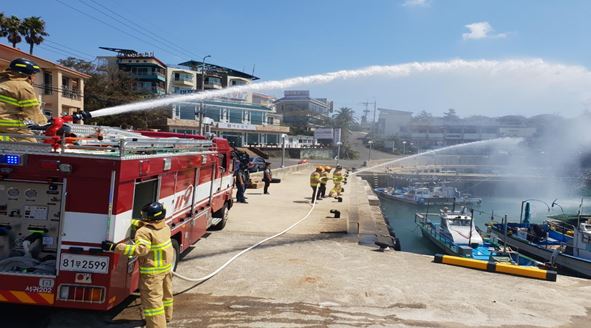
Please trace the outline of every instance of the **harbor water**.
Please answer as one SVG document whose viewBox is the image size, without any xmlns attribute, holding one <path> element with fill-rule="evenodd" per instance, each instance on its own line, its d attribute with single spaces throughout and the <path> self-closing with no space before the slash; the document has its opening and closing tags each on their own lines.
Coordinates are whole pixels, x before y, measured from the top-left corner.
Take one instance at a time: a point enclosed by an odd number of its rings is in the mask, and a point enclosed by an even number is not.
<svg viewBox="0 0 591 328">
<path fill-rule="evenodd" d="M 431 255 L 442 252 L 422 235 L 414 220 L 415 212 L 421 212 L 438 213 L 442 207 L 432 206 L 417 206 L 393 200 L 381 198 L 381 208 L 391 229 L 401 241 L 402 251 Z M 500 222 L 502 217 L 507 215 L 509 222 L 519 222 L 522 201 L 531 198 L 487 196 L 482 196 L 482 204 L 473 207 L 476 225 L 485 229 L 485 223 L 490 221 L 493 213 L 496 221 Z M 551 207 L 548 213 L 548 206 L 539 201 L 530 201 L 531 211 L 531 222 L 542 222 L 549 215 L 557 215 L 562 213 L 559 206 Z M 582 197 L 571 197 L 557 200 L 564 213 L 577 214 Z M 591 213 L 591 197 L 584 196 L 583 201 L 582 213 Z M 543 201 L 550 206 L 554 199 L 535 198 Z"/>
</svg>

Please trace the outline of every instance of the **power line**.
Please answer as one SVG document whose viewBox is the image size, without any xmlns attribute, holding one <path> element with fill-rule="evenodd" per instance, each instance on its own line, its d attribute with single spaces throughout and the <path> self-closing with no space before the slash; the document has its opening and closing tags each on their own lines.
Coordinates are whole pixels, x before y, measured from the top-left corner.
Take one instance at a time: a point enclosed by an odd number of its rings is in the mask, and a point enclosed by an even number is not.
<svg viewBox="0 0 591 328">
<path fill-rule="evenodd" d="M 163 42 L 159 40 L 146 33 L 146 32 L 131 25 L 126 22 L 121 20 L 98 8 L 90 4 L 83 1 L 81 1 L 82 4 L 100 13 L 105 16 L 122 25 L 126 27 L 136 31 L 141 34 L 158 43 L 162 43 Z M 177 50 L 173 49 L 170 50 L 173 51 L 177 54 L 184 56 L 186 56 L 186 54 L 182 53 Z"/>
<path fill-rule="evenodd" d="M 190 59 L 192 51 L 188 50 L 177 45 L 151 31 L 145 27 L 135 22 L 104 5 L 94 0 L 88 0 L 91 2 L 103 8 L 113 14 L 128 22 L 121 22 L 128 26 L 145 35 L 149 34 L 153 36 L 151 38 L 159 42 L 163 42 L 183 52 L 184 55 L 189 55 Z M 128 25 L 131 24 L 137 26 L 139 30 L 135 27 Z M 201 57 L 199 54 L 195 54 L 195 56 Z"/>
<path fill-rule="evenodd" d="M 176 57 L 183 59 L 180 57 L 176 54 L 169 51 L 151 42 L 141 38 L 115 26 L 105 21 L 90 14 L 68 4 L 61 0 L 54 0 L 65 6 L 81 14 L 99 22 L 129 36 L 133 38 L 147 43 Z"/>
<path fill-rule="evenodd" d="M 65 55 L 70 56 L 74 55 L 74 56 L 88 61 L 92 61 L 94 60 L 85 56 L 80 56 L 80 53 L 79 53 L 62 48 L 53 46 L 49 44 L 42 44 L 41 47 L 48 47 L 55 50 L 57 52 L 59 52 Z"/>
<path fill-rule="evenodd" d="M 44 40 L 44 43 L 47 43 L 54 44 L 54 46 L 69 50 L 73 53 L 77 53 L 78 55 L 82 55 L 81 57 L 93 58 L 97 56 L 84 52 L 77 49 L 74 49 L 66 45 L 50 40 Z"/>
</svg>

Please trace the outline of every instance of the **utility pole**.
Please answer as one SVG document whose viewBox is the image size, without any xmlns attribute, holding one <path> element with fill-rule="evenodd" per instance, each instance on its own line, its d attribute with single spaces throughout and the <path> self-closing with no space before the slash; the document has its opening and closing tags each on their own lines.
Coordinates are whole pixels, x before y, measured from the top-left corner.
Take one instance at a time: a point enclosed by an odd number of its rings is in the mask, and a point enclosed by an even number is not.
<svg viewBox="0 0 591 328">
<path fill-rule="evenodd" d="M 376 121 L 376 117 L 377 103 L 374 99 L 374 102 L 370 102 L 366 101 L 361 104 L 365 105 L 365 110 L 363 111 L 366 116 L 366 120 L 367 118 L 367 116 L 370 111 L 368 108 L 369 105 L 373 105 L 373 119 L 371 123 L 370 130 L 370 134 L 374 139 L 376 130 L 375 127 Z"/>
<path fill-rule="evenodd" d="M 204 107 L 203 98 L 200 103 L 199 118 L 199 134 L 203 136 L 203 111 Z M 205 91 L 204 90 L 205 70 L 205 61 L 206 59 L 211 57 L 211 55 L 205 55 L 207 56 L 203 57 L 202 63 L 201 76 L 201 92 Z"/>
</svg>

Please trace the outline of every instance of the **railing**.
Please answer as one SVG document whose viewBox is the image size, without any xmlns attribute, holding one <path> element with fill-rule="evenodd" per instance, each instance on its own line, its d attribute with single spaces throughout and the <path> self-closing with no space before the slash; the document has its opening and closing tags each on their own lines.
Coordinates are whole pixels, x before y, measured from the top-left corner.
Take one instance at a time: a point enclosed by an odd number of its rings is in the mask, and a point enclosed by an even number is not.
<svg viewBox="0 0 591 328">
<path fill-rule="evenodd" d="M 62 95 L 63 97 L 75 100 L 79 100 L 80 98 L 80 94 L 78 91 L 74 91 L 73 89 L 66 85 L 62 85 L 61 90 L 62 88 Z"/>
<path fill-rule="evenodd" d="M 458 253 L 459 250 L 457 245 L 453 241 L 453 240 L 447 237 L 437 233 L 437 228 L 428 218 L 429 216 L 440 217 L 440 214 L 434 213 L 415 213 L 415 223 L 419 224 L 426 232 L 430 234 L 433 238 L 441 243 L 455 253 Z"/>
<path fill-rule="evenodd" d="M 93 126 L 72 125 L 72 132 L 78 135 L 84 135 L 89 137 L 61 138 L 61 143 L 55 146 L 46 142 L 52 139 L 42 135 L 0 134 L 3 137 L 10 137 L 13 141 L 7 142 L 0 142 L 0 153 L 17 153 L 21 154 L 34 153 L 55 153 L 103 157 L 126 159 L 140 157 L 159 157 L 165 155 L 195 152 L 206 153 L 216 151 L 215 144 L 209 140 L 203 140 L 172 138 L 157 138 L 145 137 L 140 134 L 107 127 L 100 127 L 102 140 L 97 137 L 97 127 Z M 19 138 L 37 139 L 37 143 L 19 141 Z"/>
</svg>

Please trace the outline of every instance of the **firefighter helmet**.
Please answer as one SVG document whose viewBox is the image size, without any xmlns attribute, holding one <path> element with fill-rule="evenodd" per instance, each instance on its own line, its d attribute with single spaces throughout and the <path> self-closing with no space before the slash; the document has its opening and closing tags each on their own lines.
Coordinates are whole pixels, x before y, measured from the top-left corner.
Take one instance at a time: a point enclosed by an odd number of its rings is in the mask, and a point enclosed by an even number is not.
<svg viewBox="0 0 591 328">
<path fill-rule="evenodd" d="M 26 75 L 33 75 L 39 72 L 40 72 L 40 67 L 35 63 L 25 58 L 17 58 L 12 61 L 9 65 L 9 69 L 12 71 L 20 73 Z"/>
<path fill-rule="evenodd" d="M 141 212 L 141 216 L 142 220 L 151 221 L 158 221 L 164 219 L 166 215 L 166 211 L 162 203 L 157 202 L 153 202 L 151 203 L 146 205 L 142 208 Z"/>
</svg>

